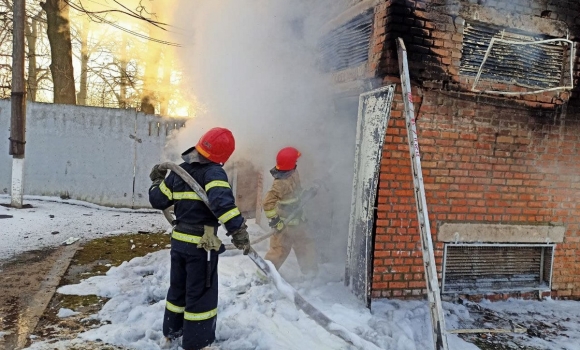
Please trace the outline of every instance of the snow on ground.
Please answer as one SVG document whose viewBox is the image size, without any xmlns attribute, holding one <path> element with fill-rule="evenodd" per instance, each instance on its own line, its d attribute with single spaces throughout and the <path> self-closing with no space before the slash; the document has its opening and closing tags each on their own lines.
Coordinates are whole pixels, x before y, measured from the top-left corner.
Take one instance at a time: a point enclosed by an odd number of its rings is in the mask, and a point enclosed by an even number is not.
<svg viewBox="0 0 580 350">
<path fill-rule="evenodd" d="M 219 269 L 220 296 L 217 329 L 217 342 L 221 350 L 270 349 L 366 349 L 418 350 L 432 349 L 430 321 L 426 302 L 385 300 L 373 302 L 371 310 L 367 309 L 345 288 L 342 280 L 344 265 L 323 264 L 318 276 L 312 281 L 306 281 L 299 272 L 297 263 L 293 254 L 279 271 L 306 299 L 348 332 L 363 339 L 364 345 L 356 347 L 348 344 L 338 337 L 330 334 L 301 311 L 271 283 L 265 283 L 258 275 L 256 266 L 236 250 L 221 254 Z M 157 350 L 163 342 L 161 330 L 169 272 L 169 250 L 162 250 L 111 268 L 106 275 L 89 278 L 78 284 L 61 287 L 58 292 L 66 294 L 93 294 L 110 299 L 98 314 L 90 316 L 103 322 L 88 331 L 80 334 L 77 339 L 48 344 L 35 339 L 30 349 L 59 349 L 82 348 L 82 344 L 89 339 L 132 349 Z M 166 230 L 167 224 L 161 214 L 119 209 L 108 209 L 81 202 L 55 199 L 28 198 L 26 202 L 34 205 L 33 209 L 17 210 L 0 207 L 0 214 L 15 216 L 0 221 L 3 244 L 0 248 L 0 258 L 26 250 L 59 244 L 71 235 L 86 240 L 108 234 L 117 234 L 125 232 Z M 580 349 L 580 304 L 576 302 L 554 301 L 541 302 L 514 300 L 505 302 L 481 302 L 484 307 L 531 321 L 539 319 L 566 329 L 564 335 L 545 340 L 520 335 L 522 343 L 542 349 Z M 459 328 L 459 318 L 469 320 L 471 316 L 466 306 L 444 303 L 448 328 Z M 454 335 L 448 337 L 451 350 L 473 350 L 478 348 Z M 250 223 L 250 232 L 253 237 L 263 234 L 259 226 Z M 263 257 L 267 247 L 266 240 L 254 247 Z M 220 236 L 226 244 L 229 240 L 220 229 Z M 0 197 L 0 203 L 8 203 L 8 197 Z M 172 350 L 179 350 L 178 344 L 172 344 Z"/>
<path fill-rule="evenodd" d="M 419 350 L 432 348 L 429 314 L 425 302 L 382 301 L 373 304 L 373 312 L 364 307 L 344 286 L 342 279 L 344 267 L 324 263 L 318 277 L 312 281 L 306 281 L 300 274 L 294 255 L 282 266 L 281 273 L 305 298 L 353 336 L 363 338 L 361 345 L 356 347 L 329 333 L 313 321 L 270 283 L 266 283 L 258 276 L 256 267 L 250 259 L 235 251 L 230 251 L 221 255 L 219 269 L 220 292 L 217 331 L 217 343 L 220 349 L 240 350 L 245 349 L 368 349 Z M 102 322 L 101 326 L 80 334 L 79 339 L 52 344 L 34 343 L 30 349 L 65 349 L 84 340 L 99 341 L 129 348 L 157 350 L 163 345 L 162 321 L 168 284 L 169 266 L 169 250 L 165 250 L 136 258 L 117 267 L 111 268 L 105 276 L 92 277 L 78 284 L 61 287 L 58 292 L 65 294 L 87 295 L 93 294 L 110 299 L 95 317 Z M 478 349 L 454 336 L 450 336 L 452 349 L 463 350 Z M 259 226 L 250 223 L 250 232 L 253 237 L 264 233 Z M 266 241 L 254 247 L 262 256 L 268 247 Z M 220 237 L 228 244 L 229 240 L 220 229 Z M 178 344 L 173 344 L 172 350 L 179 349 Z"/>
<path fill-rule="evenodd" d="M 0 234 L 2 238 L 2 244 L 0 244 L 0 261 L 26 251 L 59 245 L 70 237 L 76 237 L 84 241 L 108 235 L 140 231 L 153 232 L 158 232 L 166 230 L 168 225 L 162 214 L 152 209 L 138 210 L 108 208 L 76 200 L 63 200 L 57 197 L 24 196 L 24 204 L 31 204 L 34 208 L 26 209 L 7 208 L 0 205 L 0 214 L 13 216 L 12 218 L 0 219 Z M 6 195 L 0 195 L 0 204 L 10 204 L 10 197 Z"/>
</svg>

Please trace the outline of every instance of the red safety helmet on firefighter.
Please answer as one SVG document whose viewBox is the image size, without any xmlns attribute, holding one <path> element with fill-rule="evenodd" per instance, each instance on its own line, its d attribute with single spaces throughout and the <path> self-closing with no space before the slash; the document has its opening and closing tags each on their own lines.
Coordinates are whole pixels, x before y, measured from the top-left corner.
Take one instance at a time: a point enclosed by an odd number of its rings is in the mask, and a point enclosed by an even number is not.
<svg viewBox="0 0 580 350">
<path fill-rule="evenodd" d="M 296 148 L 292 147 L 285 147 L 278 152 L 276 159 L 276 170 L 286 171 L 294 169 L 296 166 L 297 161 L 301 154 Z"/>
<path fill-rule="evenodd" d="M 213 162 L 218 163 L 225 163 L 229 158 L 235 149 L 235 141 L 233 135 L 229 129 L 217 127 L 211 129 L 202 135 L 195 148 L 201 155 Z"/>
</svg>

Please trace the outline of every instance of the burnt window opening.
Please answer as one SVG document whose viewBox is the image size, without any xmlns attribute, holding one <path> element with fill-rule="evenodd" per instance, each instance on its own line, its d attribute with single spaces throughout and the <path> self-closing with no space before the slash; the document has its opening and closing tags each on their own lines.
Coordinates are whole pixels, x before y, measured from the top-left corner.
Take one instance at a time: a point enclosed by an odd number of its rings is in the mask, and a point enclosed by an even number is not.
<svg viewBox="0 0 580 350">
<path fill-rule="evenodd" d="M 442 288 L 442 293 L 475 294 L 483 292 L 521 292 L 543 290 L 550 290 L 552 273 L 554 252 L 554 244 L 445 244 L 444 254 Z"/>
<path fill-rule="evenodd" d="M 372 9 L 371 9 L 355 17 L 343 25 L 331 31 L 323 37 L 320 42 L 319 47 L 321 53 L 322 69 L 327 72 L 340 70 L 358 66 L 368 60 L 373 18 L 374 14 Z"/>
<path fill-rule="evenodd" d="M 564 88 L 571 84 L 569 61 L 571 47 L 566 39 L 555 38 L 544 35 L 534 35 L 507 30 L 487 25 L 472 23 L 467 23 L 464 31 L 463 48 L 460 66 L 460 75 L 478 77 L 480 86 L 476 90 L 486 90 L 490 84 L 480 84 L 489 81 L 521 86 L 525 88 L 538 90 Z M 555 39 L 559 41 L 539 43 L 533 42 Z M 530 42 L 530 44 L 514 44 L 514 42 Z M 476 84 L 472 87 L 475 91 Z"/>
</svg>

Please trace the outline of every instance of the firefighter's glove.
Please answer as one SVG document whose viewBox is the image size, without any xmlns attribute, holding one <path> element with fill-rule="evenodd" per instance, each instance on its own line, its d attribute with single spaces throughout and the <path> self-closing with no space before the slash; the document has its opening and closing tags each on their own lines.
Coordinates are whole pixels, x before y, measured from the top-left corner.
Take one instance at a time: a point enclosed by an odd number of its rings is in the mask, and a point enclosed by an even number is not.
<svg viewBox="0 0 580 350">
<path fill-rule="evenodd" d="M 247 231 L 247 226 L 244 222 L 240 228 L 232 232 L 228 232 L 227 235 L 232 236 L 231 241 L 234 246 L 238 249 L 243 250 L 243 254 L 246 255 L 250 252 L 250 244 L 249 235 Z"/>
<path fill-rule="evenodd" d="M 159 164 L 156 164 L 152 169 L 149 176 L 151 180 L 151 181 L 155 182 L 160 183 L 164 180 L 167 173 L 167 169 L 163 170 L 159 169 Z"/>
<path fill-rule="evenodd" d="M 203 249 L 209 252 L 209 251 L 214 250 L 219 252 L 222 244 L 221 240 L 217 237 L 214 231 L 214 228 L 210 226 L 204 226 L 204 234 L 197 245 L 198 248 Z"/>
<path fill-rule="evenodd" d="M 274 229 L 278 232 L 281 232 L 285 227 L 284 221 L 280 219 L 280 218 L 277 214 L 276 216 L 270 219 L 269 222 L 269 227 L 273 228 Z"/>
</svg>

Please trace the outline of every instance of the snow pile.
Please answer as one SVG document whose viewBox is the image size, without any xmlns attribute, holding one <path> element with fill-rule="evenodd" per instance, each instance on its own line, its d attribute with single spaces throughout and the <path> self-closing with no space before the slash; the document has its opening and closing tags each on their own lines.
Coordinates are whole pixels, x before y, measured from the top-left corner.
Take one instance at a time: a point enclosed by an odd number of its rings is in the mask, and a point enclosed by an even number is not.
<svg viewBox="0 0 580 350">
<path fill-rule="evenodd" d="M 79 313 L 67 308 L 60 308 L 58 314 L 57 312 L 57 317 L 62 318 L 70 317 L 79 314 Z"/>
</svg>

